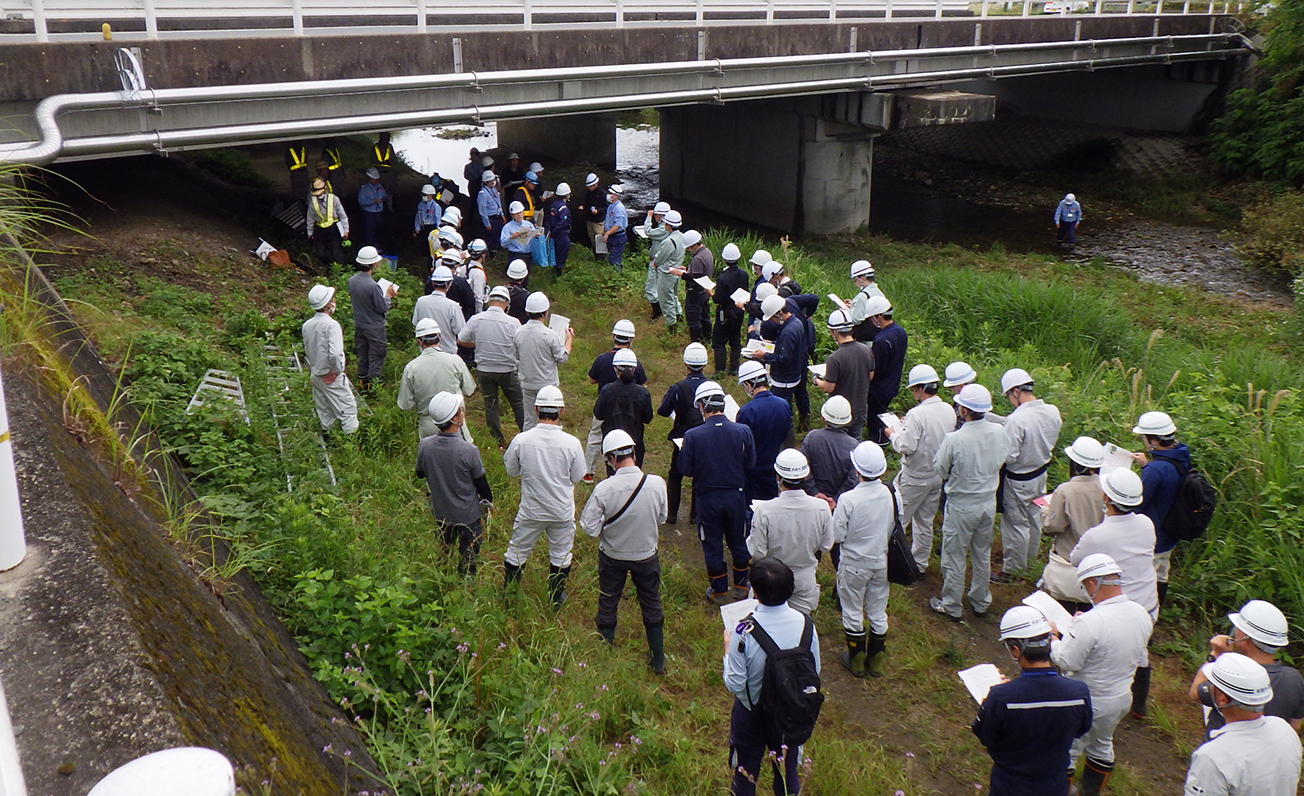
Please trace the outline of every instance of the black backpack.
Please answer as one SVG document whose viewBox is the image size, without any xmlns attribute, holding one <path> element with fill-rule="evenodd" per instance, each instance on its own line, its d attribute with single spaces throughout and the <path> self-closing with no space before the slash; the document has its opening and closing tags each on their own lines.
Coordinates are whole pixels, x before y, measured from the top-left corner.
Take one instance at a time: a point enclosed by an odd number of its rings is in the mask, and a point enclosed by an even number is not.
<svg viewBox="0 0 1304 796">
<path fill-rule="evenodd" d="M 781 650 L 753 616 L 749 615 L 750 633 L 766 654 L 759 699 L 752 699 L 752 711 L 760 726 L 770 749 L 793 749 L 807 742 L 811 736 L 825 698 L 821 690 L 821 682 L 812 648 L 814 633 L 813 620 L 804 616 L 804 628 L 799 644 L 795 647 Z"/>
<path fill-rule="evenodd" d="M 1180 478 L 1173 502 L 1163 521 L 1163 533 L 1171 539 L 1182 541 L 1191 541 L 1200 537 L 1210 524 L 1217 501 L 1217 492 L 1203 474 L 1193 469 L 1186 469 L 1169 460 L 1162 459 L 1175 467 Z"/>
</svg>

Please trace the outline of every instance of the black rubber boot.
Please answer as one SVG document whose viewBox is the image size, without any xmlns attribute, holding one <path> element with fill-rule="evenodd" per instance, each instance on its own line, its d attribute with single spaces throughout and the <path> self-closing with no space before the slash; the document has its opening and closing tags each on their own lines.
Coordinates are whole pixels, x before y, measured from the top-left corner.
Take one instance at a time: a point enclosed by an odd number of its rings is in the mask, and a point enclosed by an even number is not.
<svg viewBox="0 0 1304 796">
<path fill-rule="evenodd" d="M 597 630 L 604 640 L 609 646 L 614 645 L 614 641 L 616 629 L 615 626 L 608 627 L 598 626 Z"/>
<path fill-rule="evenodd" d="M 555 610 L 559 610 L 568 600 L 569 596 L 564 590 L 565 584 L 570 571 L 570 567 L 562 568 L 550 565 L 550 570 L 548 578 L 548 585 L 552 603 Z"/>
<path fill-rule="evenodd" d="M 866 660 L 866 669 L 868 674 L 873 677 L 882 677 L 885 671 L 887 657 L 885 644 L 886 634 L 871 633 L 869 639 Z"/>
<path fill-rule="evenodd" d="M 1130 714 L 1133 718 L 1144 719 L 1147 715 L 1147 704 L 1151 672 L 1151 667 L 1138 667 L 1135 672 L 1132 687 L 1133 700 Z"/>
<path fill-rule="evenodd" d="M 1167 582 L 1157 584 L 1158 605 L 1161 609 L 1165 602 L 1169 584 Z"/>
<path fill-rule="evenodd" d="M 650 320 L 654 320 L 662 316 L 662 310 L 660 304 L 656 302 L 651 302 L 650 305 L 651 309 Z"/>
<path fill-rule="evenodd" d="M 841 654 L 841 661 L 854 677 L 863 678 L 866 673 L 866 636 L 865 632 L 855 633 L 844 630 L 847 647 L 847 651 Z"/>
<path fill-rule="evenodd" d="M 726 347 L 722 346 L 714 346 L 713 350 L 715 369 L 717 373 L 726 371 Z"/>
<path fill-rule="evenodd" d="M 649 648 L 648 666 L 655 674 L 661 675 L 665 674 L 664 625 L 652 626 L 644 626 Z"/>
<path fill-rule="evenodd" d="M 503 589 L 505 592 L 511 587 L 519 582 L 521 575 L 522 567 L 510 564 L 504 561 L 504 580 Z"/>
<path fill-rule="evenodd" d="M 1085 761 L 1084 769 L 1079 781 L 1079 796 L 1099 796 L 1103 793 L 1114 766 L 1113 762 L 1106 763 L 1087 757 Z"/>
<path fill-rule="evenodd" d="M 798 433 L 807 433 L 810 429 L 810 413 L 803 413 L 799 412 L 797 429 Z"/>
</svg>

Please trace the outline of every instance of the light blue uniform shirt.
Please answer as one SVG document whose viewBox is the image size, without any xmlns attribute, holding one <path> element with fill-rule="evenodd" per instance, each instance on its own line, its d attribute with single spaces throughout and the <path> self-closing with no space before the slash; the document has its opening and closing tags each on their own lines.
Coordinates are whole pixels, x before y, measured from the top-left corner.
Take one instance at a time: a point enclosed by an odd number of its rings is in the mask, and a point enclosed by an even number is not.
<svg viewBox="0 0 1304 796">
<path fill-rule="evenodd" d="M 623 234 L 628 224 L 628 218 L 626 210 L 622 202 L 618 201 L 607 206 L 604 224 L 604 232 L 614 227 L 618 228 Z"/>
<path fill-rule="evenodd" d="M 357 198 L 361 211 L 376 213 L 383 211 L 386 194 L 384 187 L 379 183 L 366 182 L 359 189 Z"/>
<path fill-rule="evenodd" d="M 766 654 L 748 632 L 739 632 L 746 629 L 745 623 L 740 623 L 731 633 L 728 650 L 724 658 L 724 681 L 727 688 L 750 710 L 752 706 L 751 696 L 759 697 L 763 676 Z M 781 650 L 796 647 L 800 641 L 806 616 L 785 604 L 777 606 L 757 605 L 753 612 L 753 620 L 762 626 Z M 813 633 L 811 648 L 814 655 L 817 673 L 820 666 L 820 653 L 817 633 Z"/>
<path fill-rule="evenodd" d="M 439 226 L 442 219 L 442 207 L 436 199 L 423 199 L 418 203 L 414 219 L 414 231 L 419 232 L 423 226 Z"/>
<path fill-rule="evenodd" d="M 477 208 L 483 224 L 486 228 L 491 226 L 490 218 L 504 216 L 500 193 L 496 190 L 486 186 L 481 188 L 477 198 Z"/>
<path fill-rule="evenodd" d="M 529 221 L 522 221 L 518 222 L 513 219 L 508 221 L 503 228 L 500 235 L 500 246 L 514 253 L 526 254 L 530 253 L 529 237 L 523 238 L 511 238 L 512 235 L 521 231 L 534 229 L 534 225 Z"/>
</svg>

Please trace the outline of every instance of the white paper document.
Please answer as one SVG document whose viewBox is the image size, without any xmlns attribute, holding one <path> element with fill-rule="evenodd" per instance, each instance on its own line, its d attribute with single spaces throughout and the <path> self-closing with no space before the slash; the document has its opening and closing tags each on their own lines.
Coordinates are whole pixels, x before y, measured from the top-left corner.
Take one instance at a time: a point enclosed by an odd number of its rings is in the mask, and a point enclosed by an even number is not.
<svg viewBox="0 0 1304 796">
<path fill-rule="evenodd" d="M 638 237 L 646 239 L 649 237 L 648 233 L 641 225 L 634 228 L 635 233 Z"/>
<path fill-rule="evenodd" d="M 394 287 L 397 293 L 398 287 L 394 283 L 386 279 L 382 278 L 377 280 L 378 285 L 381 287 L 383 294 L 387 295 L 390 288 Z"/>
<path fill-rule="evenodd" d="M 564 339 L 567 331 L 570 326 L 570 318 L 553 313 L 550 318 L 548 327 Z"/>
<path fill-rule="evenodd" d="M 684 440 L 681 438 L 673 438 L 672 441 L 677 449 L 682 449 Z"/>
<path fill-rule="evenodd" d="M 1051 622 L 1055 625 L 1056 630 L 1063 634 L 1067 634 L 1071 629 L 1074 619 L 1064 607 L 1046 592 L 1038 590 L 1023 599 L 1022 603 L 1037 609 Z"/>
<path fill-rule="evenodd" d="M 751 598 L 720 606 L 720 612 L 724 628 L 733 629 L 745 618 L 752 613 L 759 603 L 756 599 Z"/>
<path fill-rule="evenodd" d="M 736 303 L 741 303 L 745 304 L 749 302 L 751 298 L 751 294 L 746 290 L 742 288 L 737 288 L 730 296 L 731 300 Z"/>
<path fill-rule="evenodd" d="M 901 424 L 901 420 L 894 414 L 889 412 L 880 414 L 876 417 L 888 428 L 894 428 Z"/>
<path fill-rule="evenodd" d="M 975 700 L 981 705 L 984 701 L 991 687 L 1002 682 L 1002 676 L 998 668 L 994 664 L 984 663 L 958 672 L 959 677 Z"/>
<path fill-rule="evenodd" d="M 773 354 L 775 349 L 774 343 L 758 339 L 749 339 L 744 350 L 745 355 L 750 357 L 755 350 L 762 350 L 766 353 Z"/>
<path fill-rule="evenodd" d="M 1106 455 L 1099 472 L 1102 477 L 1117 469 L 1129 468 L 1133 465 L 1133 460 L 1129 451 L 1113 443 L 1105 443 L 1103 447 Z"/>
<path fill-rule="evenodd" d="M 808 370 L 813 374 L 823 379 L 825 377 L 826 369 L 826 364 L 822 363 L 821 364 L 811 365 L 808 366 Z"/>
<path fill-rule="evenodd" d="M 850 304 L 840 298 L 836 294 L 830 293 L 826 296 L 840 309 L 846 311 L 850 311 Z"/>
<path fill-rule="evenodd" d="M 724 413 L 727 419 L 733 422 L 737 422 L 737 417 L 740 407 L 732 395 L 726 394 L 725 398 Z"/>
<path fill-rule="evenodd" d="M 706 290 L 714 290 L 716 283 L 711 280 L 709 276 L 703 276 L 693 279 L 696 283 Z"/>
<path fill-rule="evenodd" d="M 608 253 L 608 250 L 606 241 L 602 235 L 594 235 L 594 245 L 595 255 L 604 255 Z"/>
</svg>

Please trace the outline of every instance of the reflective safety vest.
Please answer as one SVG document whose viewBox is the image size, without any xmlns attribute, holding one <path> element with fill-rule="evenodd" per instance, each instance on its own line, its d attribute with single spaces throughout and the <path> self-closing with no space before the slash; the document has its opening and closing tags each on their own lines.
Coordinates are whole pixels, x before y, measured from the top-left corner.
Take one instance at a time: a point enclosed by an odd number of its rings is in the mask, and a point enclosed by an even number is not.
<svg viewBox="0 0 1304 796">
<path fill-rule="evenodd" d="M 338 148 L 332 147 L 328 147 L 323 150 L 324 158 L 327 162 L 328 171 L 334 171 L 342 167 L 342 160 Z"/>
<path fill-rule="evenodd" d="M 392 146 L 386 145 L 383 151 L 380 145 L 376 144 L 373 148 L 375 164 L 379 167 L 384 168 L 391 168 L 391 162 L 393 155 L 393 151 Z"/>
<path fill-rule="evenodd" d="M 311 197 L 311 203 L 312 209 L 316 218 L 316 225 L 320 228 L 327 228 L 336 223 L 337 219 L 334 212 L 335 202 L 334 196 L 329 191 L 324 197 Z"/>
<path fill-rule="evenodd" d="M 522 186 L 517 189 L 517 192 L 523 194 L 525 198 L 524 204 L 525 208 L 523 217 L 526 219 L 533 219 L 535 212 L 535 201 L 532 193 L 527 186 Z"/>
<path fill-rule="evenodd" d="M 306 168 L 307 158 L 306 147 L 300 146 L 289 146 L 288 150 L 292 163 L 289 168 L 290 172 Z"/>
</svg>

